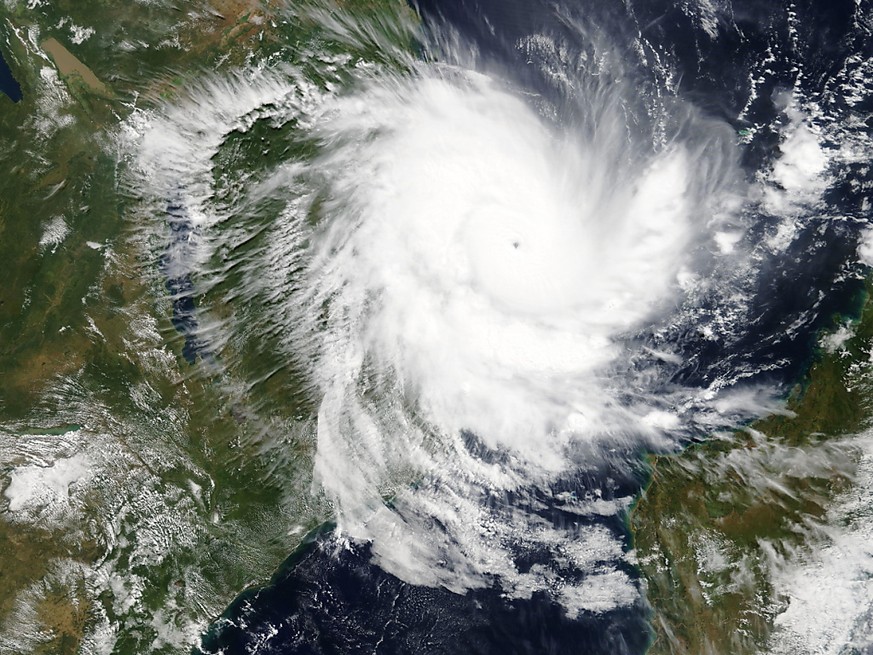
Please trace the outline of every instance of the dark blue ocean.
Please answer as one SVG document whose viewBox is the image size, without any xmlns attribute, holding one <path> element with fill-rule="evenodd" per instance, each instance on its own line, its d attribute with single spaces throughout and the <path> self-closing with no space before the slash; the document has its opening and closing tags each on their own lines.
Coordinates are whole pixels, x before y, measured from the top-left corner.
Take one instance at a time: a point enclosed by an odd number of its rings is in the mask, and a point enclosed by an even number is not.
<svg viewBox="0 0 873 655">
<path fill-rule="evenodd" d="M 563 608 L 539 591 L 527 600 L 506 600 L 497 589 L 477 590 L 462 596 L 443 589 L 408 585 L 370 564 L 367 546 L 336 552 L 329 531 L 319 534 L 286 561 L 267 586 L 242 594 L 204 637 L 201 653 L 298 653 L 302 654 L 343 653 L 419 653 L 481 655 L 526 654 L 532 655 L 587 652 L 621 654 L 643 652 L 650 638 L 644 609 L 638 606 L 600 615 L 586 615 L 569 620 Z"/>
<path fill-rule="evenodd" d="M 741 146 L 742 167 L 749 180 L 769 168 L 778 153 L 779 127 L 784 118 L 775 97 L 789 87 L 820 101 L 823 113 L 839 116 L 848 109 L 840 95 L 823 93 L 851 55 L 873 56 L 873 44 L 858 39 L 853 21 L 855 5 L 851 0 L 810 0 L 792 4 L 797 18 L 777 2 L 741 0 L 707 26 L 688 11 L 689 2 L 649 0 L 636 5 L 609 0 L 420 0 L 416 6 L 427 31 L 437 35 L 453 34 L 473 48 L 483 69 L 499 71 L 526 93 L 547 97 L 560 107 L 557 88 L 516 44 L 532 34 L 550 34 L 582 52 L 587 34 L 606 33 L 644 89 L 649 71 L 639 58 L 638 41 L 679 70 L 679 94 L 705 115 L 725 122 L 739 134 L 754 125 L 754 136 Z M 313 534 L 264 587 L 244 592 L 203 636 L 202 652 L 234 654 L 433 653 L 449 654 L 574 653 L 614 655 L 644 653 L 651 638 L 645 602 L 614 611 L 568 618 L 561 607 L 543 593 L 526 600 L 507 600 L 498 587 L 463 594 L 406 584 L 370 563 L 366 545 L 338 550 L 329 528 Z M 742 335 L 728 347 L 689 332 L 676 338 L 687 365 L 675 373 L 674 382 L 703 387 L 732 368 L 759 371 L 748 380 L 788 385 L 800 375 L 813 353 L 817 332 L 832 325 L 834 315 L 856 310 L 863 279 L 850 263 L 864 217 L 863 190 L 870 183 L 868 170 L 846 163 L 837 173 L 821 214 L 805 217 L 795 249 L 772 259 L 758 277 L 749 323 Z M 624 453 L 624 467 L 563 481 L 559 486 L 580 496 L 597 491 L 606 497 L 637 493 L 646 480 L 640 453 Z M 632 545 L 624 519 L 620 516 L 597 519 L 630 549 Z M 542 515 L 558 525 L 573 521 L 544 494 Z M 753 91 L 750 82 L 766 57 L 773 57 Z M 763 214 L 754 218 L 761 229 L 776 218 Z M 855 107 L 851 111 L 873 112 L 873 107 Z"/>
</svg>

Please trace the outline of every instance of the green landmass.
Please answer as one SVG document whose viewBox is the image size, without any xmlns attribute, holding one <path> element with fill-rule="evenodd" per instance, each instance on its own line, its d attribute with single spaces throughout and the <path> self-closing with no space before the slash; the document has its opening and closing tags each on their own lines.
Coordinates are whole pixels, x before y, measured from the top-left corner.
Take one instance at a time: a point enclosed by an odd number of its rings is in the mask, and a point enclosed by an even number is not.
<svg viewBox="0 0 873 655">
<path fill-rule="evenodd" d="M 137 111 L 152 110 L 185 95 L 189 86 L 210 75 L 229 74 L 259 62 L 292 63 L 304 69 L 316 52 L 333 51 L 383 62 L 385 55 L 364 38 L 346 42 L 327 32 L 306 12 L 319 8 L 390 33 L 400 50 L 413 48 L 410 34 L 400 27 L 410 16 L 403 0 L 284 3 L 274 0 L 197 0 L 191 3 L 60 0 L 45 3 L 19 0 L 0 5 L 0 50 L 23 90 L 19 104 L 0 94 L 0 239 L 0 547 L 0 653 L 179 652 L 197 643 L 200 632 L 241 590 L 267 580 L 308 531 L 330 517 L 326 502 L 311 494 L 312 433 L 304 429 L 312 413 L 298 373 L 277 359 L 276 335 L 236 342 L 226 354 L 236 363 L 217 373 L 182 358 L 184 340 L 171 323 L 172 307 L 160 268 L 138 241 L 142 227 L 129 219 L 139 198 L 122 184 L 125 162 L 117 144 L 120 126 Z M 304 154 L 309 144 L 294 142 L 293 126 L 278 129 L 258 121 L 251 128 L 231 134 L 215 159 L 215 202 L 220 204 L 227 187 L 280 163 L 292 146 Z M 201 300 L 229 313 L 251 311 L 222 297 L 232 278 Z M 264 140 L 292 142 L 265 153 Z M 315 83 L 327 84 L 315 66 L 306 71 Z M 51 486 L 64 474 L 70 475 L 67 487 Z"/>
<path fill-rule="evenodd" d="M 836 317 L 833 331 L 822 336 L 822 345 L 803 381 L 790 392 L 785 412 L 773 414 L 735 433 L 690 446 L 680 454 L 650 456 L 651 481 L 630 513 L 631 529 L 652 612 L 653 639 L 649 655 L 720 653 L 735 655 L 765 651 L 773 632 L 773 620 L 787 605 L 772 583 L 771 566 L 809 547 L 810 526 L 824 519 L 831 499 L 850 488 L 856 457 L 850 438 L 868 426 L 871 414 L 871 347 L 873 343 L 873 285 L 868 283 L 860 316 L 852 322 Z"/>
</svg>

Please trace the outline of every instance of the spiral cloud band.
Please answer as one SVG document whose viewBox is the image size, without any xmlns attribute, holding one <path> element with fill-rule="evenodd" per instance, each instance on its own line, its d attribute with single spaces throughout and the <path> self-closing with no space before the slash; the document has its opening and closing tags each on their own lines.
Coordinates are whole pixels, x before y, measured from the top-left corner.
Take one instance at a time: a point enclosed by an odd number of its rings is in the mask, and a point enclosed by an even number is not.
<svg viewBox="0 0 873 655">
<path fill-rule="evenodd" d="M 712 410 L 713 392 L 678 388 L 664 371 L 682 358 L 652 341 L 655 332 L 675 325 L 690 294 L 700 296 L 713 275 L 736 275 L 743 268 L 742 225 L 732 200 L 736 177 L 729 140 L 687 108 L 674 111 L 641 106 L 629 88 L 594 70 L 577 87 L 565 89 L 566 110 L 544 98 L 521 94 L 510 82 L 465 66 L 414 62 L 405 73 L 362 67 L 351 92 L 320 89 L 289 68 L 206 84 L 191 91 L 189 100 L 132 127 L 140 154 L 134 166 L 150 180 L 156 208 L 170 200 L 176 225 L 162 260 L 175 279 L 222 277 L 235 266 L 244 278 L 245 293 L 273 308 L 264 331 L 281 333 L 287 359 L 302 371 L 317 407 L 313 488 L 331 503 L 342 538 L 369 543 L 375 560 L 386 570 L 411 583 L 443 586 L 456 591 L 497 584 L 512 597 L 547 590 L 570 611 L 605 611 L 634 601 L 638 595 L 617 523 L 633 494 L 600 469 L 627 466 L 645 446 L 667 447 L 687 435 L 689 422 Z M 296 125 L 296 153 L 259 180 L 247 178 L 241 194 L 214 202 L 214 156 L 231 133 L 244 133 L 263 120 Z M 217 322 L 201 310 L 201 339 L 219 353 L 241 327 Z M 226 254 L 264 228 L 270 235 L 262 250 L 236 260 Z M 280 214 L 263 219 L 260 207 L 281 203 Z"/>
<path fill-rule="evenodd" d="M 309 171 L 327 191 L 322 223 L 311 239 L 298 314 L 319 318 L 311 327 L 317 355 L 313 372 L 322 395 L 318 419 L 317 479 L 336 504 L 342 530 L 371 542 L 382 564 L 405 579 L 464 589 L 496 576 L 521 593 L 556 584 L 556 571 L 519 572 L 513 562 L 513 549 L 553 548 L 566 542 L 540 516 L 517 503 L 496 508 L 487 498 L 509 493 L 519 496 L 575 469 L 580 448 L 661 437 L 664 428 L 676 428 L 680 417 L 647 402 L 644 390 L 630 403 L 618 397 L 628 353 L 627 336 L 679 301 L 680 277 L 695 269 L 694 249 L 713 227 L 713 201 L 699 192 L 727 186 L 727 180 L 698 179 L 723 166 L 701 164 L 710 153 L 678 142 L 656 150 L 649 144 L 631 143 L 617 128 L 611 138 L 586 138 L 585 132 L 547 123 L 533 108 L 488 76 L 447 67 L 429 67 L 413 78 L 379 83 L 334 103 L 315 129 L 325 151 Z M 576 551 L 556 568 L 597 573 L 613 590 L 591 606 L 610 605 L 605 597 L 630 598 L 626 577 L 602 563 L 621 550 L 601 529 L 574 537 Z"/>
</svg>

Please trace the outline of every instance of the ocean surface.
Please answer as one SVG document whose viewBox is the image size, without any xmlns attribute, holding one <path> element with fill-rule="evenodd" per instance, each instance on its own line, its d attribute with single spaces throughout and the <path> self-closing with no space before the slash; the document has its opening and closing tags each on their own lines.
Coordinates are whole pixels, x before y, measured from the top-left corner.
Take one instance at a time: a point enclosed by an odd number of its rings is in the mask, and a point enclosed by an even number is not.
<svg viewBox="0 0 873 655">
<path fill-rule="evenodd" d="M 598 615 L 569 619 L 563 607 L 542 593 L 534 593 L 530 599 L 507 601 L 497 589 L 481 589 L 460 596 L 445 589 L 408 585 L 371 564 L 367 546 L 340 549 L 326 532 L 291 556 L 267 586 L 241 595 L 204 638 L 201 652 L 250 653 L 468 653 L 472 655 L 529 654 L 582 652 L 623 654 L 643 652 L 650 637 L 642 608 L 626 608 Z"/>
</svg>

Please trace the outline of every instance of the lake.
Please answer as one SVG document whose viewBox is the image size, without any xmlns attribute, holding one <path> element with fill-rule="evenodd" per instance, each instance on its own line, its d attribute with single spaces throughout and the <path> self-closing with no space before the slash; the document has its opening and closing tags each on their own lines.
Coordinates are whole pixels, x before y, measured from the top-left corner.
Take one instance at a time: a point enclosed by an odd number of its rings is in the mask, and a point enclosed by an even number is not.
<svg viewBox="0 0 873 655">
<path fill-rule="evenodd" d="M 22 94 L 20 85 L 14 77 L 10 68 L 3 56 L 2 52 L 0 52 L 0 90 L 8 96 L 14 102 L 19 102 L 22 98 Z"/>
</svg>

